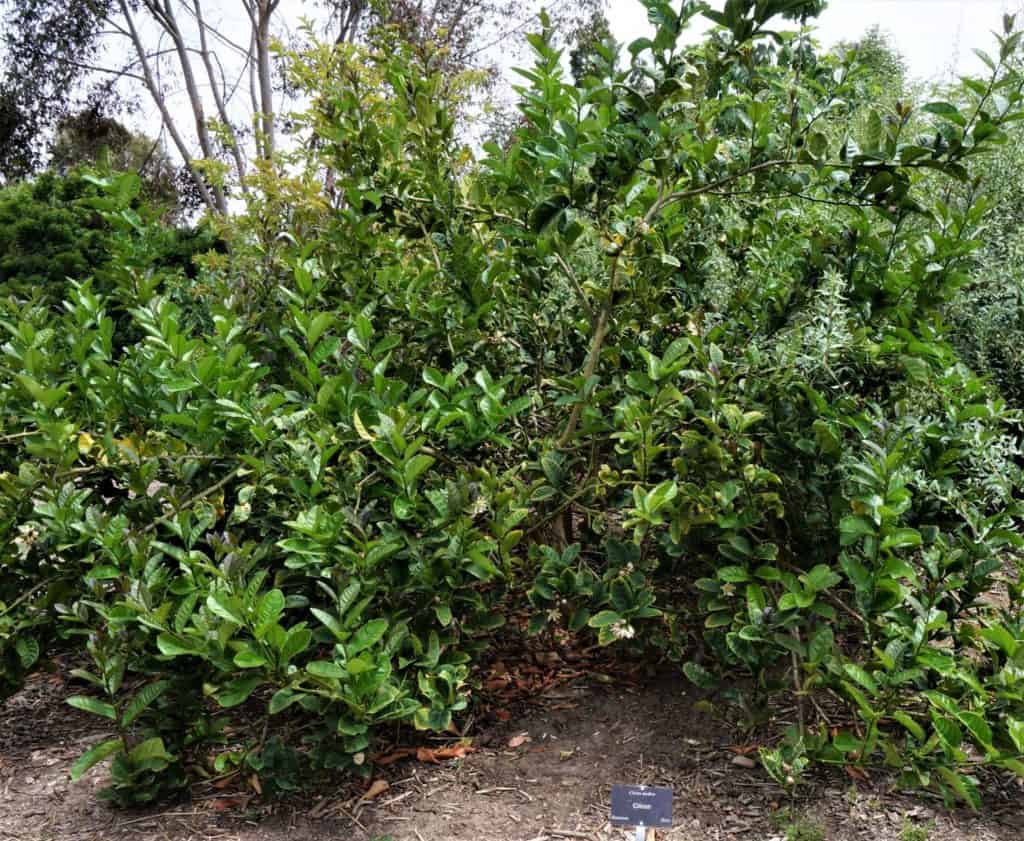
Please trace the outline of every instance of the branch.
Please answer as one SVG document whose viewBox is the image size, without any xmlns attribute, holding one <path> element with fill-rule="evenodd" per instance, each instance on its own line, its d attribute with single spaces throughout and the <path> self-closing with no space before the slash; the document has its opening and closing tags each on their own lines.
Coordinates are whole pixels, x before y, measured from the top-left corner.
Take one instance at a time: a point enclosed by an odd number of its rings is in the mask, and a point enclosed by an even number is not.
<svg viewBox="0 0 1024 841">
<path fill-rule="evenodd" d="M 581 391 L 586 389 L 587 384 L 595 373 L 597 368 L 603 343 L 609 326 L 618 273 L 620 254 L 611 257 L 610 277 L 606 297 L 600 310 L 595 324 L 587 359 L 583 371 L 583 385 Z M 581 392 L 580 399 L 574 402 L 569 419 L 557 443 L 558 449 L 566 446 L 574 434 L 582 411 L 583 396 Z"/>
<path fill-rule="evenodd" d="M 172 40 L 178 53 L 181 70 L 190 102 L 200 147 L 205 158 L 210 159 L 216 158 L 206 122 L 202 100 L 195 79 L 194 73 L 182 32 L 174 16 L 171 0 L 165 0 L 164 8 L 160 9 L 157 0 L 143 0 L 145 6 L 151 9 L 159 18 L 165 31 Z M 222 215 L 227 214 L 227 202 L 223 189 L 215 183 L 213 193 L 217 208 Z"/>
<path fill-rule="evenodd" d="M 138 56 L 143 73 L 145 84 L 161 114 L 164 123 L 184 163 L 206 206 L 217 214 L 220 210 L 203 179 L 195 168 L 190 151 L 172 118 L 165 100 L 156 82 L 127 0 L 117 0 L 128 26 L 132 42 Z"/>
<path fill-rule="evenodd" d="M 37 434 L 40 430 L 28 430 L 26 431 L 0 436 L 0 444 L 4 444 L 20 440 L 31 436 Z"/>
<path fill-rule="evenodd" d="M 782 159 L 761 162 L 742 171 L 696 188 L 669 193 L 655 202 L 645 215 L 643 221 L 648 226 L 665 207 L 677 202 L 704 194 L 713 192 L 744 177 L 768 169 L 794 165 L 794 161 Z"/>
<path fill-rule="evenodd" d="M 142 530 L 142 534 L 148 533 L 154 530 L 160 525 L 180 513 L 190 508 L 196 503 L 218 491 L 239 475 L 241 468 L 234 468 L 230 473 L 214 484 L 189 499 L 175 510 L 164 515 L 153 521 Z"/>
<path fill-rule="evenodd" d="M 230 150 L 234 159 L 240 185 L 243 193 L 249 192 L 245 181 L 245 166 L 241 154 L 237 137 L 229 119 L 224 99 L 217 87 L 217 81 L 206 38 L 206 28 L 202 17 L 201 0 L 193 0 L 195 17 L 199 26 L 200 48 L 200 55 L 209 79 L 216 108 L 224 129 L 230 136 Z M 220 83 L 224 84 L 223 72 Z"/>
<path fill-rule="evenodd" d="M 592 319 L 595 315 L 593 308 L 590 302 L 570 265 L 558 251 L 554 251 L 555 260 L 572 283 L 583 305 Z"/>
<path fill-rule="evenodd" d="M 186 13 L 195 19 L 200 27 L 208 32 L 216 39 L 231 49 L 235 51 L 244 59 L 249 56 L 246 49 L 225 35 L 219 30 L 205 21 L 197 17 L 195 11 L 187 5 L 184 6 Z"/>
<path fill-rule="evenodd" d="M 131 64 L 120 70 L 76 61 L 58 54 L 48 54 L 44 56 L 46 60 L 93 72 L 120 77 L 130 78 L 145 83 L 144 77 L 127 69 Z"/>
<path fill-rule="evenodd" d="M 57 575 L 40 582 L 14 600 L 0 612 L 1 617 L 11 612 L 16 606 L 32 597 L 37 592 L 58 580 L 61 576 Z"/>
</svg>

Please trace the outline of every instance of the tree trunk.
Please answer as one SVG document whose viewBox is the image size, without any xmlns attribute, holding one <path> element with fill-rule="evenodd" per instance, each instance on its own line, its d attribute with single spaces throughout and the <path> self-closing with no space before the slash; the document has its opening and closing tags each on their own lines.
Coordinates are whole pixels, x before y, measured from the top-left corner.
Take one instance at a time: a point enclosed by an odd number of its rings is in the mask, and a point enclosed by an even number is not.
<svg viewBox="0 0 1024 841">
<path fill-rule="evenodd" d="M 189 98 L 201 150 L 204 157 L 211 160 L 217 158 L 209 133 L 202 100 L 185 42 L 174 15 L 173 0 L 165 0 L 162 8 L 157 0 L 148 0 L 147 5 L 172 40 L 178 55 L 187 94 Z M 227 202 L 222 186 L 214 185 L 213 191 L 219 211 L 223 214 L 227 214 Z"/>
<path fill-rule="evenodd" d="M 224 96 L 218 86 L 218 80 L 216 75 L 208 46 L 205 23 L 203 18 L 201 0 L 193 0 L 195 15 L 199 30 L 200 46 L 200 53 L 205 68 L 220 121 L 224 125 L 224 129 L 230 136 L 230 150 L 234 159 L 240 187 L 243 193 L 248 193 L 248 188 L 245 182 L 245 164 L 237 137 L 229 119 Z"/>
<path fill-rule="evenodd" d="M 118 0 L 120 8 L 126 22 L 131 40 L 138 56 L 145 83 L 160 113 L 174 144 L 182 158 L 185 166 L 197 189 L 204 203 L 211 211 L 221 214 L 225 212 L 193 164 L 193 157 L 170 113 L 162 93 L 157 84 L 144 47 L 142 43 L 130 9 L 126 0 Z"/>
<path fill-rule="evenodd" d="M 261 114 L 261 122 L 263 137 L 263 157 L 268 160 L 273 156 L 275 149 L 274 107 L 270 60 L 270 23 L 272 15 L 277 6 L 277 0 L 259 0 L 256 6 L 256 42 Z"/>
</svg>

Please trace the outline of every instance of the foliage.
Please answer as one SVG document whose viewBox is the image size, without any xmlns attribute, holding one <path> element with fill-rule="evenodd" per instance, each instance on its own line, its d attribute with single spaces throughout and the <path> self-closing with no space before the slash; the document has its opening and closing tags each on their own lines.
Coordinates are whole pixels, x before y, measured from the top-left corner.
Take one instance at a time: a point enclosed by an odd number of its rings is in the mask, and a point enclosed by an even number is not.
<svg viewBox="0 0 1024 841">
<path fill-rule="evenodd" d="M 50 303 L 61 300 L 69 288 L 69 281 L 83 282 L 92 278 L 94 289 L 108 295 L 118 286 L 114 277 L 124 269 L 123 260 L 140 260 L 150 272 L 178 270 L 195 277 L 194 255 L 223 247 L 210 227 L 203 224 L 194 228 L 161 227 L 147 223 L 167 209 L 163 201 L 152 207 L 140 196 L 145 184 L 132 172 L 116 179 L 116 188 L 103 190 L 95 177 L 74 170 L 64 178 L 49 172 L 34 180 L 2 189 L 0 198 L 0 293 L 24 308 L 28 301 Z M 132 248 L 144 248 L 146 256 L 118 254 L 123 228 L 140 232 Z"/>
<path fill-rule="evenodd" d="M 853 85 L 857 103 L 868 103 L 891 99 L 904 94 L 908 79 L 908 68 L 904 58 L 893 45 L 890 35 L 876 24 L 871 26 L 858 38 L 852 41 L 841 41 L 834 49 L 840 53 L 853 53 L 860 68 L 860 79 Z"/>
<path fill-rule="evenodd" d="M 392 34 L 370 49 L 325 44 L 288 57 L 292 83 L 310 102 L 294 127 L 307 141 L 261 181 L 227 235 L 231 253 L 207 257 L 193 287 L 154 269 L 157 221 L 123 211 L 121 178 L 94 178 L 117 272 L 68 284 L 59 311 L 8 300 L 0 370 L 3 653 L 12 687 L 49 647 L 83 642 L 95 665 L 78 676 L 92 687 L 72 703 L 108 719 L 118 734 L 90 751 L 75 771 L 112 755 L 112 798 L 148 800 L 183 783 L 183 769 L 249 768 L 267 793 L 291 789 L 306 767 L 369 773 L 375 735 L 385 723 L 442 731 L 467 720 L 476 660 L 512 606 L 530 605 L 530 632 L 564 629 L 675 662 L 698 685 L 744 675 L 750 709 L 792 692 L 801 715 L 797 726 L 761 760 L 770 774 L 792 791 L 811 762 L 890 766 L 903 782 L 978 805 L 986 772 L 1024 773 L 1022 582 L 1012 554 L 1021 544 L 1019 416 L 957 357 L 941 317 L 975 265 L 986 215 L 971 170 L 1021 114 L 1021 80 L 1011 60 L 1021 41 L 1009 20 L 988 80 L 968 79 L 948 102 L 857 105 L 857 54 L 816 55 L 806 34 L 776 31 L 775 14 L 803 23 L 823 5 L 812 0 L 728 0 L 706 42 L 687 48 L 680 37 L 704 4 L 644 2 L 655 31 L 619 56 L 598 40 L 581 84 L 569 83 L 550 27 L 527 38 L 535 57 L 518 91 L 523 120 L 506 145 L 487 144 L 479 162 L 458 142 L 455 117 L 473 80 L 447 76 Z M 825 692 L 847 703 L 849 726 L 829 730 L 808 701 Z M 242 712 L 257 719 L 244 743 L 229 743 L 222 718 Z M 698 627 L 706 657 L 691 659 Z"/>
<path fill-rule="evenodd" d="M 85 166 L 106 170 L 134 172 L 142 179 L 141 197 L 147 205 L 164 210 L 172 219 L 190 204 L 186 191 L 179 192 L 178 183 L 189 176 L 175 166 L 159 141 L 131 131 L 115 120 L 105 116 L 94 107 L 68 116 L 59 123 L 49 162 L 52 169 L 66 171 Z"/>
<path fill-rule="evenodd" d="M 1024 158 L 1024 134 L 1015 129 L 1009 135 L 1005 144 L 985 162 L 980 188 L 993 207 L 987 220 L 984 249 L 979 255 L 969 283 L 951 305 L 948 314 L 953 327 L 953 340 L 963 359 L 978 373 L 990 376 L 1002 395 L 1015 406 L 1024 406 L 1024 242 L 1021 238 L 1022 222 L 1019 198 L 1021 179 L 1021 162 Z"/>
<path fill-rule="evenodd" d="M 51 174 L 34 181 L 5 189 L 0 195 L 0 251 L 3 255 L 0 265 L 0 278 L 5 292 L 26 295 L 37 289 L 63 290 L 68 277 L 84 279 L 100 269 L 108 260 L 108 237 L 105 223 L 88 205 L 98 195 L 96 187 L 83 178 L 62 179 Z"/>
<path fill-rule="evenodd" d="M 899 836 L 900 841 L 929 841 L 930 833 L 928 827 L 916 825 L 905 817 Z"/>
<path fill-rule="evenodd" d="M 98 50 L 97 40 L 106 14 L 112 5 L 109 0 L 19 0 L 0 5 L 4 59 L 0 69 L 0 179 L 6 181 L 24 177 L 36 171 L 44 158 L 47 129 L 70 113 L 83 92 L 79 84 Z M 106 91 L 102 98 L 115 99 Z"/>
</svg>

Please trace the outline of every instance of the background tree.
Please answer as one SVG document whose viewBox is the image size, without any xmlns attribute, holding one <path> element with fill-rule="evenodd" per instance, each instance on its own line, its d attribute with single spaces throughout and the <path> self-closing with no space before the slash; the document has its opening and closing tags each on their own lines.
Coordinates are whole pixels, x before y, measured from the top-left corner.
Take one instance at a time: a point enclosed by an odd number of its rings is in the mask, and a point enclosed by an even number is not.
<svg viewBox="0 0 1024 841">
<path fill-rule="evenodd" d="M 837 55 L 856 55 L 858 67 L 858 77 L 853 86 L 859 101 L 865 103 L 884 97 L 888 100 L 898 98 L 904 91 L 908 81 L 908 69 L 905 59 L 894 46 L 891 36 L 876 24 L 868 28 L 861 37 L 854 40 L 842 40 L 831 49 Z"/>
<path fill-rule="evenodd" d="M 56 124 L 78 106 L 97 80 L 93 73 L 98 73 L 105 99 L 112 105 L 115 94 L 108 82 L 120 72 L 115 68 L 99 70 L 103 24 L 113 8 L 113 0 L 7 0 L 0 4 L 0 32 L 4 49 L 0 73 L 0 177 L 9 181 L 34 172 L 45 160 L 47 140 Z"/>
<path fill-rule="evenodd" d="M 275 40 L 284 33 L 279 0 L 242 0 L 239 19 L 221 28 L 211 18 L 225 8 L 207 0 L 0 0 L 5 50 L 0 95 L 0 130 L 3 134 L 0 170 L 7 179 L 28 174 L 45 162 L 47 141 L 61 120 L 80 109 L 86 93 L 99 113 L 119 117 L 123 98 L 143 98 L 160 114 L 161 130 L 180 159 L 202 204 L 219 215 L 227 212 L 229 193 L 248 193 L 252 163 L 271 160 L 279 145 L 279 105 L 289 92 L 272 53 Z M 405 3 L 330 2 L 309 7 L 324 14 L 336 43 L 360 43 L 375 26 L 390 25 L 405 41 L 431 53 L 443 72 L 452 75 L 474 68 L 495 79 L 494 48 L 526 26 L 535 11 L 525 0 L 435 0 L 429 4 Z M 587 0 L 564 11 L 559 19 L 568 28 L 601 1 Z"/>
<path fill-rule="evenodd" d="M 178 190 L 182 180 L 182 168 L 174 164 L 159 138 L 155 139 L 131 131 L 118 121 L 89 108 L 60 120 L 57 126 L 55 140 L 50 151 L 49 166 L 59 172 L 65 173 L 77 167 L 97 168 L 102 171 L 132 172 L 139 176 L 142 182 L 141 196 L 151 206 L 162 209 L 171 219 L 181 212 L 196 207 L 186 191 Z"/>
</svg>

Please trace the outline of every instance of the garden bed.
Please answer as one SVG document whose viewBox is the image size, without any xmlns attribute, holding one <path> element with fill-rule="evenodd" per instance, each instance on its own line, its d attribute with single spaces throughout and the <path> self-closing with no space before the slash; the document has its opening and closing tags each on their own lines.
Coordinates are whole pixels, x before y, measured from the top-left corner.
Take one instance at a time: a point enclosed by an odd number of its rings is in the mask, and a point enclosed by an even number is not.
<svg viewBox="0 0 1024 841">
<path fill-rule="evenodd" d="M 474 750 L 463 759 L 435 764 L 410 759 L 387 765 L 376 777 L 389 783 L 372 801 L 360 800 L 364 790 L 352 783 L 324 784 L 302 796 L 268 805 L 241 780 L 193 786 L 188 799 L 143 810 L 117 811 L 95 798 L 105 773 L 99 768 L 76 785 L 69 782 L 66 769 L 100 735 L 94 718 L 67 707 L 64 671 L 37 674 L 0 712 L 0 839 L 24 841 L 316 841 L 357 839 L 407 841 L 606 841 L 628 837 L 607 827 L 609 785 L 614 782 L 642 782 L 674 788 L 676 828 L 658 839 L 696 841 L 785 839 L 789 830 L 795 841 L 871 839 L 875 841 L 1006 841 L 1024 836 L 1017 783 L 990 787 L 983 816 L 964 811 L 949 812 L 934 800 L 891 793 L 887 778 L 854 779 L 843 773 L 816 776 L 786 815 L 787 798 L 759 767 L 740 759 L 744 739 L 718 717 L 723 704 L 696 704 L 703 699 L 686 681 L 663 676 L 641 681 L 614 678 L 621 664 L 610 663 L 607 673 L 595 669 L 568 682 L 557 682 L 503 722 L 490 717 L 471 729 Z"/>
</svg>

